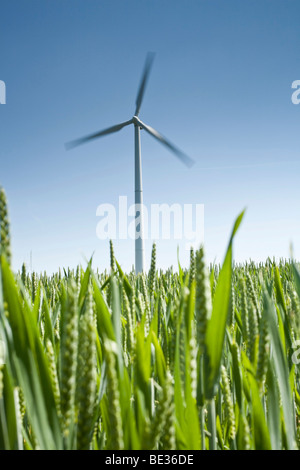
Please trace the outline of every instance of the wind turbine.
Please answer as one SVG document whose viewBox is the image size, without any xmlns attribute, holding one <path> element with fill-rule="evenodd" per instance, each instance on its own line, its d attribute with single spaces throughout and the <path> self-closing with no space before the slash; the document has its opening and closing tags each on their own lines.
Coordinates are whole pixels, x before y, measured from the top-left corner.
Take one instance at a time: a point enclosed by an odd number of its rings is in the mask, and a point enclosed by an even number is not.
<svg viewBox="0 0 300 470">
<path fill-rule="evenodd" d="M 140 110 L 154 57 L 154 53 L 148 53 L 136 100 L 136 109 L 133 117 L 129 120 L 76 140 L 70 142 L 66 144 L 66 148 L 70 149 L 100 137 L 116 132 L 129 125 L 134 124 L 135 158 L 135 272 L 139 273 L 144 271 L 144 249 L 143 226 L 143 201 L 142 178 L 141 153 L 140 136 L 140 130 L 143 129 L 174 153 L 185 165 L 190 166 L 195 162 L 185 154 L 157 131 L 140 120 L 139 117 Z"/>
</svg>

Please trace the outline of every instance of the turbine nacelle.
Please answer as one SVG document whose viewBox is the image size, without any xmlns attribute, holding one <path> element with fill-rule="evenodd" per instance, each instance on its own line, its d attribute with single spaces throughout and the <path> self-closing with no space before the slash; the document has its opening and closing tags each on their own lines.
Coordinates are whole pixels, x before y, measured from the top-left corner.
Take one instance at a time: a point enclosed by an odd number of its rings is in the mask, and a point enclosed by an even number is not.
<svg viewBox="0 0 300 470">
<path fill-rule="evenodd" d="M 142 128 L 140 118 L 139 120 L 138 116 L 133 116 L 132 120 L 133 124 Z"/>
</svg>

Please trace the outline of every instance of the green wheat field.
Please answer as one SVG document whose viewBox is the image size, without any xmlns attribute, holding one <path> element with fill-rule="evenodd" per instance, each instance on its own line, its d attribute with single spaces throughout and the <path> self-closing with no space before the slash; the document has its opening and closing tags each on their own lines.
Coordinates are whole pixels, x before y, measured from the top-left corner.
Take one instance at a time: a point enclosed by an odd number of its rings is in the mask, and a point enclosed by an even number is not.
<svg viewBox="0 0 300 470">
<path fill-rule="evenodd" d="M 1 341 L 0 380 L 0 449 L 173 450 L 297 449 L 300 445 L 300 389 L 297 347 L 300 320 L 300 277 L 297 265 L 291 261 L 235 264 L 232 257 L 234 239 L 244 213 L 236 219 L 223 264 L 206 266 L 203 247 L 191 252 L 190 269 L 163 272 L 156 269 L 156 246 L 152 250 L 151 268 L 147 274 L 123 273 L 115 257 L 112 243 L 110 244 L 111 268 L 109 273 L 100 273 L 92 267 L 92 259 L 87 266 L 50 275 L 33 273 L 29 275 L 24 264 L 20 273 L 12 272 L 8 215 L 5 192 L 1 189 L 0 198 L 1 259 L 0 272 L 0 337 Z"/>
</svg>

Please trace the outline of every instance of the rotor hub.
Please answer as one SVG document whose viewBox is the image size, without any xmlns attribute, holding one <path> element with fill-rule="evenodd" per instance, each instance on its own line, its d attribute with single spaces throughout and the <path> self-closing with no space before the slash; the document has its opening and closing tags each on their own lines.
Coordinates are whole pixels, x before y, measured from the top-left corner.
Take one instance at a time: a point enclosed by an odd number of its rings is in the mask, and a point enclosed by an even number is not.
<svg viewBox="0 0 300 470">
<path fill-rule="evenodd" d="M 135 125 L 140 125 L 140 121 L 138 117 L 137 116 L 133 116 L 132 120 Z"/>
</svg>

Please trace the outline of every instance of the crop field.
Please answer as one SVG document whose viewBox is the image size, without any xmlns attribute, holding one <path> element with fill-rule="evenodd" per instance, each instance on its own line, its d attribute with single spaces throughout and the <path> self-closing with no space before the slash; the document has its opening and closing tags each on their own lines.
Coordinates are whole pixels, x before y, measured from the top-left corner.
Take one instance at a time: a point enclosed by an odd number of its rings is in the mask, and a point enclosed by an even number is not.
<svg viewBox="0 0 300 470">
<path fill-rule="evenodd" d="M 190 268 L 160 271 L 156 269 L 156 248 L 153 244 L 151 267 L 146 274 L 124 273 L 118 263 L 111 243 L 111 272 L 100 273 L 92 265 L 92 260 L 85 266 L 51 275 L 26 272 L 25 264 L 20 272 L 12 272 L 9 227 L 5 194 L 3 189 L 0 194 L 1 261 L 0 272 L 0 336 L 2 348 L 0 366 L 0 449 L 40 449 L 179 450 L 296 449 L 300 447 L 300 390 L 297 346 L 299 337 L 300 303 L 300 277 L 297 263 L 289 261 L 276 262 L 233 264 L 233 241 L 244 213 L 236 219 L 223 264 L 206 266 L 203 246 L 191 251 Z"/>
</svg>

